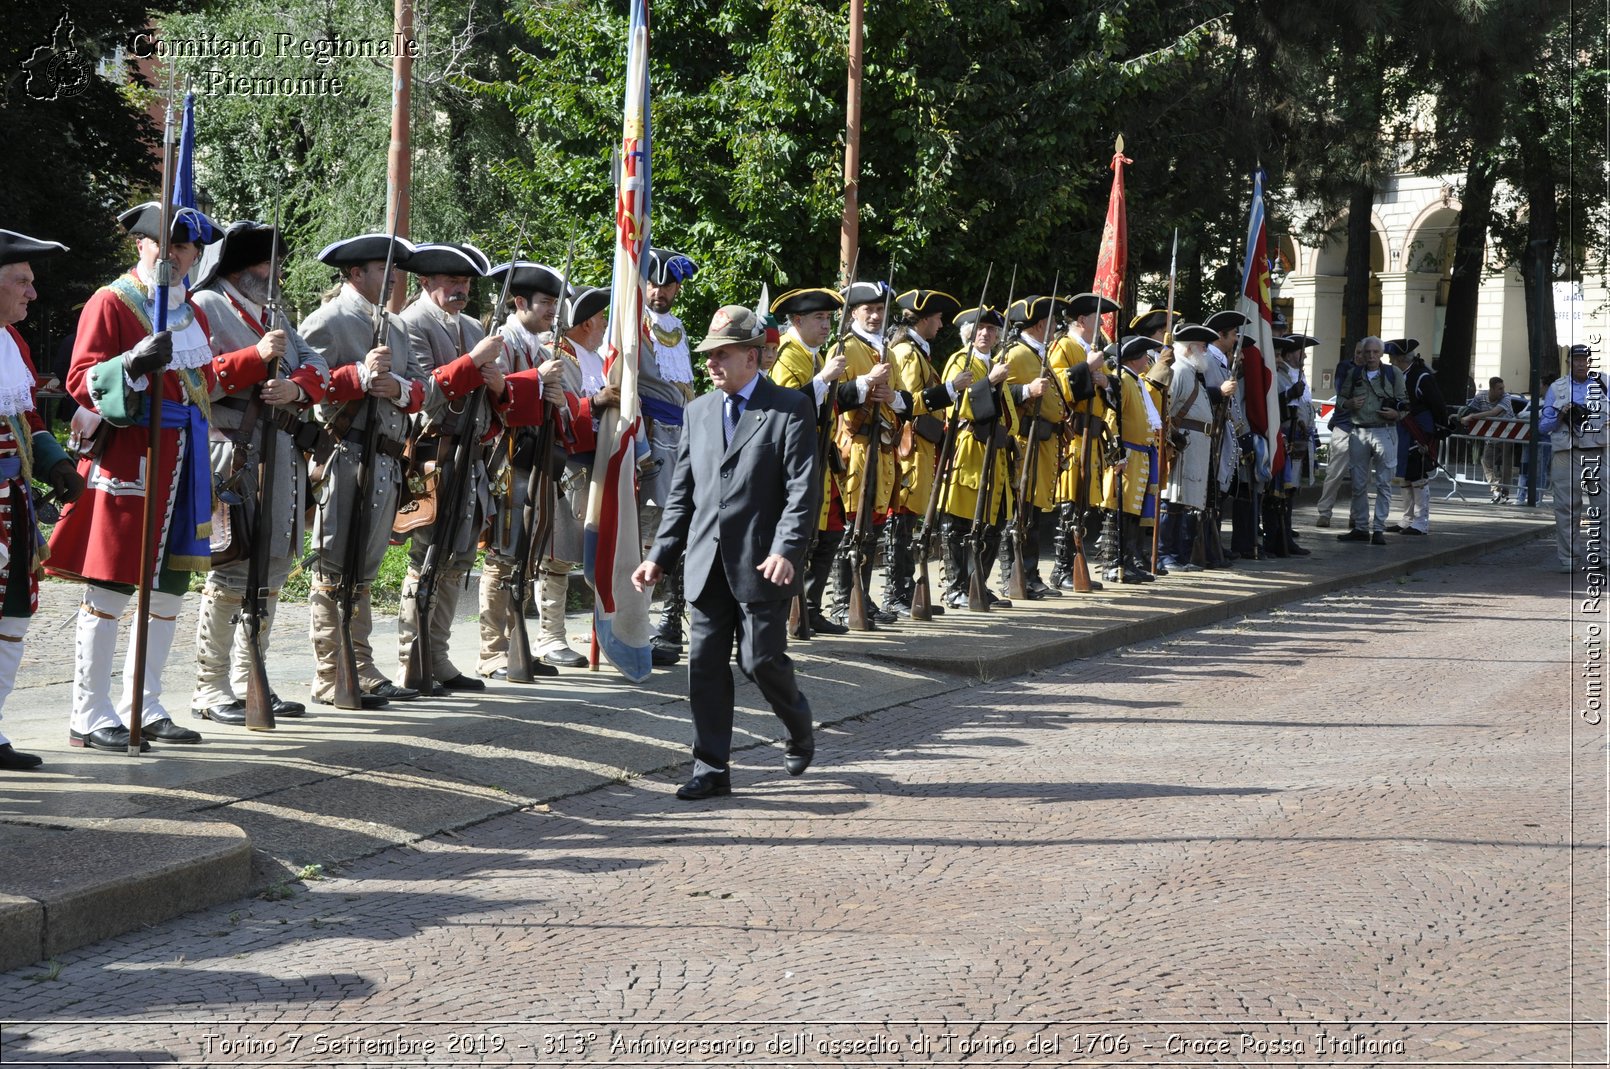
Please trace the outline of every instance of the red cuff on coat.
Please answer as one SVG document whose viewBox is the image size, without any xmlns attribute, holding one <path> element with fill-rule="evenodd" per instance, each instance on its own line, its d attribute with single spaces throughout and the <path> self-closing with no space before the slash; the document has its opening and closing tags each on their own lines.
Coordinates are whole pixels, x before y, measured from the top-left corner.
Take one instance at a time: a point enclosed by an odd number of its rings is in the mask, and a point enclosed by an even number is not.
<svg viewBox="0 0 1610 1069">
<path fill-rule="evenodd" d="M 431 375 L 444 396 L 451 400 L 457 399 L 466 395 L 483 384 L 482 375 L 469 355 L 464 355 L 447 364 L 433 370 Z"/>
<path fill-rule="evenodd" d="M 213 362 L 218 384 L 228 394 L 235 394 L 266 380 L 267 365 L 253 346 L 214 356 Z"/>
</svg>

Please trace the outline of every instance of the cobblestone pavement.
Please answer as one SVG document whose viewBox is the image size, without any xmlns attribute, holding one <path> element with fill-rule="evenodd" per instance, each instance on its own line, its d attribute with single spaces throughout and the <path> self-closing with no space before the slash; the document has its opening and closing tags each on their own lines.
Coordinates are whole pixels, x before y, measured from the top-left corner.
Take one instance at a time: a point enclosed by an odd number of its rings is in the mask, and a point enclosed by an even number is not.
<svg viewBox="0 0 1610 1069">
<path fill-rule="evenodd" d="M 1541 584 L 1524 548 L 1022 677 L 908 704 L 843 724 L 820 737 L 818 763 L 799 781 L 747 761 L 730 799 L 681 804 L 669 778 L 630 780 L 359 862 L 284 897 L 243 901 L 71 953 L 56 964 L 0 975 L 4 1064 L 406 1065 L 1381 1064 L 1605 1064 L 1605 733 L 1575 716 L 1569 602 L 1559 586 Z"/>
</svg>

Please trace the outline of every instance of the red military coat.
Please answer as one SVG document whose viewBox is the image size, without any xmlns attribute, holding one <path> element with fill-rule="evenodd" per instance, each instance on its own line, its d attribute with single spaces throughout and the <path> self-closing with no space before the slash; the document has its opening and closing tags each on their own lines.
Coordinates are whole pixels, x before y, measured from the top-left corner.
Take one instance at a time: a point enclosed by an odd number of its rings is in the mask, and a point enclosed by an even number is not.
<svg viewBox="0 0 1610 1069">
<path fill-rule="evenodd" d="M 148 481 L 145 468 L 148 436 L 143 399 L 125 394 L 120 356 L 152 332 L 127 298 L 132 292 L 146 292 L 133 273 L 98 291 L 88 301 L 81 316 L 66 387 L 79 404 L 99 414 L 112 428 L 100 456 L 80 459 L 77 469 L 87 484 L 86 492 L 65 509 L 52 535 L 47 572 L 60 577 L 137 586 L 141 578 L 139 555 L 148 485 L 153 485 L 160 521 L 154 560 L 160 565 L 170 535 L 181 464 L 181 443 L 189 449 L 188 435 L 165 418 L 161 436 L 159 478 Z M 210 363 L 192 370 L 166 370 L 161 377 L 164 400 L 206 406 L 205 398 L 216 386 L 229 395 L 244 391 L 265 379 L 266 365 L 253 346 L 213 356 Z M 211 560 L 170 554 L 167 566 L 179 570 L 205 570 Z M 187 304 L 204 333 L 209 330 L 204 314 L 187 299 Z M 204 434 L 197 447 L 205 465 L 207 446 Z"/>
</svg>

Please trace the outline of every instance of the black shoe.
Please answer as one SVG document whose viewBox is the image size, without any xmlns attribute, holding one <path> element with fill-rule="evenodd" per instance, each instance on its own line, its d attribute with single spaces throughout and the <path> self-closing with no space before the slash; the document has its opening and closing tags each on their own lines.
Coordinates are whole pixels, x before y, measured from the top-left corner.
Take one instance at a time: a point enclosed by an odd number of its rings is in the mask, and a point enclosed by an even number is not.
<svg viewBox="0 0 1610 1069">
<path fill-rule="evenodd" d="M 1306 557 L 1312 555 L 1312 551 L 1297 545 L 1294 543 L 1288 543 L 1287 550 L 1287 555 L 1297 557 Z"/>
<path fill-rule="evenodd" d="M 933 616 L 942 616 L 945 612 L 945 608 L 942 604 L 936 603 L 930 604 L 930 611 Z"/>
<path fill-rule="evenodd" d="M 361 709 L 366 710 L 381 708 L 389 704 L 389 699 L 374 693 L 361 693 L 359 697 Z M 333 693 L 330 697 L 322 698 L 313 695 L 311 700 L 317 704 L 335 706 Z"/>
<path fill-rule="evenodd" d="M 814 633 L 829 635 L 846 635 L 850 629 L 845 625 L 832 621 L 820 612 L 813 612 L 810 617 L 810 628 Z"/>
<path fill-rule="evenodd" d="M 869 613 L 869 618 L 876 624 L 882 626 L 889 626 L 897 623 L 899 618 L 896 613 L 883 608 L 873 608 Z"/>
<path fill-rule="evenodd" d="M 237 699 L 217 706 L 204 708 L 192 708 L 193 717 L 227 726 L 242 726 L 246 723 L 245 702 Z"/>
<path fill-rule="evenodd" d="M 460 673 L 451 678 L 440 681 L 439 685 L 450 691 L 455 690 L 477 692 L 486 690 L 484 681 Z"/>
<path fill-rule="evenodd" d="M 589 662 L 587 657 L 567 647 L 563 647 L 541 656 L 541 661 L 546 664 L 558 667 L 573 668 L 582 668 L 587 666 Z"/>
<path fill-rule="evenodd" d="M 1357 529 L 1350 529 L 1347 533 L 1336 536 L 1337 541 L 1342 542 L 1366 542 L 1370 540 L 1370 536 L 1367 532 Z"/>
<path fill-rule="evenodd" d="M 1405 527 L 1399 533 L 1406 536 L 1419 537 L 1424 537 L 1428 535 L 1428 532 L 1410 527 Z"/>
<path fill-rule="evenodd" d="M 1026 589 L 1031 599 L 1038 600 L 1061 596 L 1060 592 L 1053 587 L 1036 578 L 1026 584 Z"/>
<path fill-rule="evenodd" d="M 442 698 L 450 696 L 450 692 L 446 686 L 439 682 L 432 681 L 429 690 L 429 696 L 435 698 Z"/>
<path fill-rule="evenodd" d="M 896 617 L 909 616 L 911 610 L 909 602 L 897 600 L 889 600 L 884 605 L 882 611 L 888 613 L 892 614 Z"/>
<path fill-rule="evenodd" d="M 986 589 L 985 594 L 986 601 L 990 610 L 999 609 L 1009 609 L 1013 607 L 1013 603 L 1008 598 L 994 594 L 993 592 Z"/>
<path fill-rule="evenodd" d="M 685 784 L 676 791 L 676 798 L 684 800 L 700 800 L 715 796 L 731 795 L 730 771 L 715 771 L 696 774 Z"/>
<path fill-rule="evenodd" d="M 142 741 L 147 738 L 167 743 L 182 744 L 195 744 L 203 741 L 200 733 L 177 724 L 170 719 L 164 718 L 142 726 Z"/>
<path fill-rule="evenodd" d="M 681 649 L 673 643 L 668 642 L 656 635 L 650 639 L 651 653 L 651 665 L 661 667 L 667 667 L 677 665 L 681 658 Z"/>
<path fill-rule="evenodd" d="M 69 741 L 71 746 L 115 752 L 127 752 L 131 733 L 126 727 L 119 725 L 114 727 L 106 727 L 83 733 L 71 730 Z M 149 742 L 142 738 L 140 752 L 148 752 L 151 748 Z"/>
<path fill-rule="evenodd" d="M 815 754 L 814 736 L 813 734 L 801 740 L 791 739 L 785 754 L 785 769 L 790 776 L 800 776 L 810 765 Z"/>
<path fill-rule="evenodd" d="M 284 717 L 295 718 L 305 715 L 306 708 L 303 703 L 285 700 L 271 692 L 271 710 L 276 718 Z"/>
<path fill-rule="evenodd" d="M 420 697 L 420 691 L 415 689 L 398 685 L 389 681 L 385 681 L 377 685 L 366 692 L 367 696 L 378 697 L 390 701 L 412 701 Z"/>
<path fill-rule="evenodd" d="M 1386 526 L 1385 531 L 1390 533 L 1397 534 L 1403 533 L 1405 529 L 1402 525 L 1396 524 L 1393 524 Z"/>
<path fill-rule="evenodd" d="M 1372 545 L 1382 546 L 1387 545 L 1387 540 L 1383 532 L 1376 532 L 1369 538 Z"/>
<path fill-rule="evenodd" d="M 10 743 L 0 744 L 0 771 L 27 771 L 38 767 L 44 762 L 39 756 L 27 753 L 16 751 Z"/>
</svg>

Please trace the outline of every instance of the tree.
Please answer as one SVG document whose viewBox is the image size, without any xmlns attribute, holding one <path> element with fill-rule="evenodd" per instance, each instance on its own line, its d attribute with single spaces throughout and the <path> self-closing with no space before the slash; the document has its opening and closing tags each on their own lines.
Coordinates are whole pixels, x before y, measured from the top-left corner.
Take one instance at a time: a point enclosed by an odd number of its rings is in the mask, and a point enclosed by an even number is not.
<svg viewBox="0 0 1610 1069">
<path fill-rule="evenodd" d="M 51 348 L 76 327 L 75 306 L 133 261 L 115 214 L 153 192 L 158 174 L 154 152 L 159 133 L 143 109 L 138 75 L 125 84 L 104 75 L 99 64 L 113 64 L 118 43 L 145 24 L 147 5 L 139 0 L 75 0 L 70 13 L 52 5 L 15 5 L 8 11 L 0 41 L 0 69 L 9 73 L 0 92 L 0 140 L 9 150 L 0 154 L 0 187 L 7 191 L 2 226 L 69 245 L 70 254 L 36 264 L 41 298 L 19 329 L 29 337 L 39 363 L 48 367 Z"/>
</svg>

